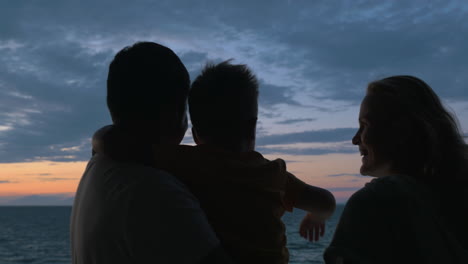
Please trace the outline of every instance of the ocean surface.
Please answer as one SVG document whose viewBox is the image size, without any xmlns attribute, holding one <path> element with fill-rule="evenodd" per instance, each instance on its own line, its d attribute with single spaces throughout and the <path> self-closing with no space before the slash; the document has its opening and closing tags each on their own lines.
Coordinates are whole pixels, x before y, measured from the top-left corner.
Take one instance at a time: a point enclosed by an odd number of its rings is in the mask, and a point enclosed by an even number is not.
<svg viewBox="0 0 468 264">
<path fill-rule="evenodd" d="M 69 236 L 69 220 L 71 211 L 71 207 L 49 207 L 45 206 L 31 207 L 24 206 L 18 207 L 10 206 L 0 207 L 0 264 L 18 264 L 22 263 L 41 264 L 71 264 Z M 335 227 L 343 209 L 343 205 L 338 205 L 335 213 L 327 223 L 325 236 L 318 242 L 309 242 L 300 237 L 298 231 L 299 225 L 305 212 L 298 210 L 292 213 L 286 213 L 283 219 L 287 228 L 288 245 L 290 252 L 290 264 L 317 263 L 323 263 L 322 256 L 324 250 L 331 240 Z"/>
</svg>

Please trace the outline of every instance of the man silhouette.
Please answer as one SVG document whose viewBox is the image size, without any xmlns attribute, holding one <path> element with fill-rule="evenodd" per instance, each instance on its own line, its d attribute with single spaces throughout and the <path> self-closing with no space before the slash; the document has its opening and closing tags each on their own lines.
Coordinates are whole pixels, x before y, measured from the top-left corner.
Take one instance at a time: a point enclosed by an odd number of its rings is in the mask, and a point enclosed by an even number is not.
<svg viewBox="0 0 468 264">
<path fill-rule="evenodd" d="M 140 42 L 121 50 L 110 64 L 107 85 L 107 103 L 113 122 L 114 129 L 119 131 L 119 135 L 123 135 L 121 143 L 139 147 L 132 153 L 127 153 L 125 162 L 116 161 L 103 154 L 94 152 L 81 179 L 76 195 L 71 218 L 71 238 L 72 264 L 105 263 L 230 263 L 230 259 L 226 256 L 196 199 L 181 182 L 166 172 L 147 166 L 146 160 L 151 158 L 152 147 L 177 145 L 181 142 L 187 128 L 186 102 L 190 84 L 188 72 L 177 56 L 168 48 L 158 44 L 149 42 Z"/>
</svg>

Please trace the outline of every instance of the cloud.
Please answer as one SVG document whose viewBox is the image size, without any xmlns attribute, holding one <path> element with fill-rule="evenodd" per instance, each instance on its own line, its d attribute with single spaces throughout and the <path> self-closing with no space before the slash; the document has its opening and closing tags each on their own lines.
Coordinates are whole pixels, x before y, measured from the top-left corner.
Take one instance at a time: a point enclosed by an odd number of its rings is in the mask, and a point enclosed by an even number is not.
<svg viewBox="0 0 468 264">
<path fill-rule="evenodd" d="M 15 41 L 10 39 L 11 40 L 0 41 L 0 50 L 4 50 L 5 49 L 9 50 L 13 50 L 13 51 L 18 49 L 19 48 L 23 47 L 24 45 Z"/>
<path fill-rule="evenodd" d="M 339 173 L 341 174 L 336 174 L 326 175 L 329 177 L 340 177 L 347 176 L 356 177 L 360 177 L 361 179 L 362 175 L 361 174 L 353 173 Z"/>
<path fill-rule="evenodd" d="M 23 175 L 29 176 L 33 175 L 34 176 L 49 176 L 53 174 L 49 173 L 27 173 L 29 174 L 25 174 Z"/>
<path fill-rule="evenodd" d="M 329 142 L 350 141 L 356 132 L 356 128 L 338 128 L 334 129 L 327 129 L 311 131 L 306 131 L 302 132 L 273 135 L 262 136 L 257 139 L 257 145 L 260 146 L 278 144 L 291 144 L 296 143 L 319 142 Z"/>
<path fill-rule="evenodd" d="M 345 126 L 333 113 L 337 111 L 344 112 L 363 98 L 367 83 L 375 79 L 397 74 L 410 74 L 418 76 L 427 81 L 440 96 L 458 101 L 468 101 L 468 70 L 466 63 L 468 39 L 468 8 L 466 3 L 437 1 L 429 5 L 423 1 L 377 3 L 373 1 L 361 1 L 352 4 L 347 1 L 322 2 L 310 1 L 293 2 L 289 1 L 163 1 L 128 4 L 118 2 L 85 0 L 73 2 L 63 1 L 25 4 L 20 1 L 7 1 L 1 4 L 0 19 L 2 34 L 0 41 L 0 161 L 7 162 L 34 160 L 76 161 L 89 159 L 91 153 L 90 138 L 95 130 L 111 122 L 105 103 L 106 77 L 108 64 L 118 50 L 139 40 L 151 40 L 170 46 L 178 53 L 190 72 L 192 78 L 196 76 L 206 61 L 217 61 L 234 58 L 235 62 L 249 64 L 261 81 L 260 94 L 260 115 L 273 120 L 262 123 L 262 129 L 270 135 L 259 137 L 259 145 L 298 142 L 334 142 L 350 140 L 351 131 L 339 130 L 325 134 L 307 132 L 285 135 L 273 135 L 285 132 L 285 125 L 296 124 L 313 109 L 316 127 L 332 129 Z M 317 149 L 301 150 L 302 153 L 320 153 Z"/>
<path fill-rule="evenodd" d="M 0 184 L 11 183 L 13 183 L 11 181 L 7 180 L 0 180 Z"/>
<path fill-rule="evenodd" d="M 276 122 L 276 124 L 288 125 L 291 124 L 306 122 L 312 122 L 318 119 L 314 118 L 301 118 L 299 119 L 289 119 L 281 121 Z"/>
<path fill-rule="evenodd" d="M 89 148 L 80 152 L 75 146 L 85 144 L 94 130 L 105 123 L 105 89 L 99 89 L 99 93 L 94 92 L 97 83 L 103 82 L 104 71 L 93 66 L 93 56 L 80 56 L 83 52 L 80 48 L 66 43 L 57 42 L 54 46 L 49 44 L 39 45 L 33 50 L 24 48 L 15 52 L 13 58 L 17 57 L 18 63 L 8 61 L 10 57 L 2 59 L 7 68 L 1 79 L 3 95 L 0 100 L 0 122 L 7 125 L 10 129 L 0 134 L 0 141 L 6 142 L 0 150 L 0 158 L 6 162 L 12 162 L 42 157 L 49 159 L 63 160 L 63 152 L 73 153 L 80 160 L 87 159 Z M 62 149 L 53 149 L 58 145 L 62 145 Z M 1 151 L 4 149 L 12 149 L 13 151 Z"/>
<path fill-rule="evenodd" d="M 262 107 L 268 108 L 274 105 L 281 104 L 299 105 L 300 104 L 292 99 L 292 91 L 290 87 L 279 86 L 272 84 L 268 84 L 262 81 L 261 80 L 259 91 L 259 106 Z"/>
<path fill-rule="evenodd" d="M 306 149 L 302 148 L 298 149 L 290 148 L 271 148 L 259 147 L 255 149 L 263 154 L 272 154 L 293 155 L 322 155 L 334 153 L 353 153 L 356 151 L 345 149 L 328 149 L 312 148 Z"/>
<path fill-rule="evenodd" d="M 202 69 L 203 69 L 208 61 L 213 61 L 218 62 L 222 61 L 222 59 L 212 60 L 210 60 L 208 54 L 205 52 L 190 51 L 186 51 L 186 52 L 179 54 L 179 56 L 182 62 L 183 62 L 189 73 L 190 78 L 192 81 L 201 74 Z"/>
<path fill-rule="evenodd" d="M 332 192 L 339 192 L 350 191 L 354 192 L 358 190 L 363 187 L 336 187 L 332 188 L 328 188 L 326 189 Z"/>
<path fill-rule="evenodd" d="M 347 141 L 343 141 L 341 142 L 315 142 L 301 143 L 285 144 L 265 145 L 257 147 L 257 151 L 259 151 L 264 154 L 272 154 L 305 155 L 321 155 L 335 153 L 357 153 L 357 148 Z"/>
<path fill-rule="evenodd" d="M 77 178 L 63 178 L 56 177 L 52 178 L 39 178 L 40 181 L 45 182 L 51 182 L 62 181 L 73 180 L 77 180 Z"/>
</svg>

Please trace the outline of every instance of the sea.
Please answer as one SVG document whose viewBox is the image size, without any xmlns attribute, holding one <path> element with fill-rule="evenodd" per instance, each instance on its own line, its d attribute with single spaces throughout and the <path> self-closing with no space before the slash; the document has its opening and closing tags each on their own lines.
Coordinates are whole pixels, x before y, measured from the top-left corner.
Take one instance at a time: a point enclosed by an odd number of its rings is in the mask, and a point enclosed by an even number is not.
<svg viewBox="0 0 468 264">
<path fill-rule="evenodd" d="M 69 232 L 69 223 L 71 211 L 71 206 L 4 206 L 0 208 L 0 264 L 21 264 L 25 263 L 36 264 L 67 264 L 71 263 Z M 290 264 L 308 264 L 323 263 L 322 253 L 331 241 L 336 226 L 343 209 L 344 205 L 338 205 L 334 214 L 326 224 L 326 232 L 319 242 L 310 242 L 302 238 L 298 233 L 299 225 L 306 212 L 297 209 L 292 213 L 286 213 L 283 218 L 287 230 L 288 246 L 290 253 Z"/>
</svg>

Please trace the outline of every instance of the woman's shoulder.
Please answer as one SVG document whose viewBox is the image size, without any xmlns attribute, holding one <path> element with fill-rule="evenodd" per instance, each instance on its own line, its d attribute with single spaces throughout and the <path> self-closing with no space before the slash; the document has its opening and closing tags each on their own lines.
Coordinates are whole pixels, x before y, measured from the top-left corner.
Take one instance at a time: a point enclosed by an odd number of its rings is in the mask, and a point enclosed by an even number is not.
<svg viewBox="0 0 468 264">
<path fill-rule="evenodd" d="M 356 207 L 364 207 L 387 208 L 398 206 L 398 204 L 403 203 L 408 200 L 407 197 L 413 195 L 417 184 L 415 181 L 408 176 L 404 175 L 392 175 L 374 179 L 368 183 L 362 188 L 353 194 L 348 201 L 349 206 Z"/>
<path fill-rule="evenodd" d="M 415 189 L 419 187 L 417 180 L 408 175 L 404 175 L 400 174 L 401 175 L 391 175 L 374 179 L 365 185 L 360 191 L 367 193 L 385 197 L 385 196 L 389 195 L 393 196 L 398 195 L 403 195 L 407 194 Z"/>
</svg>

